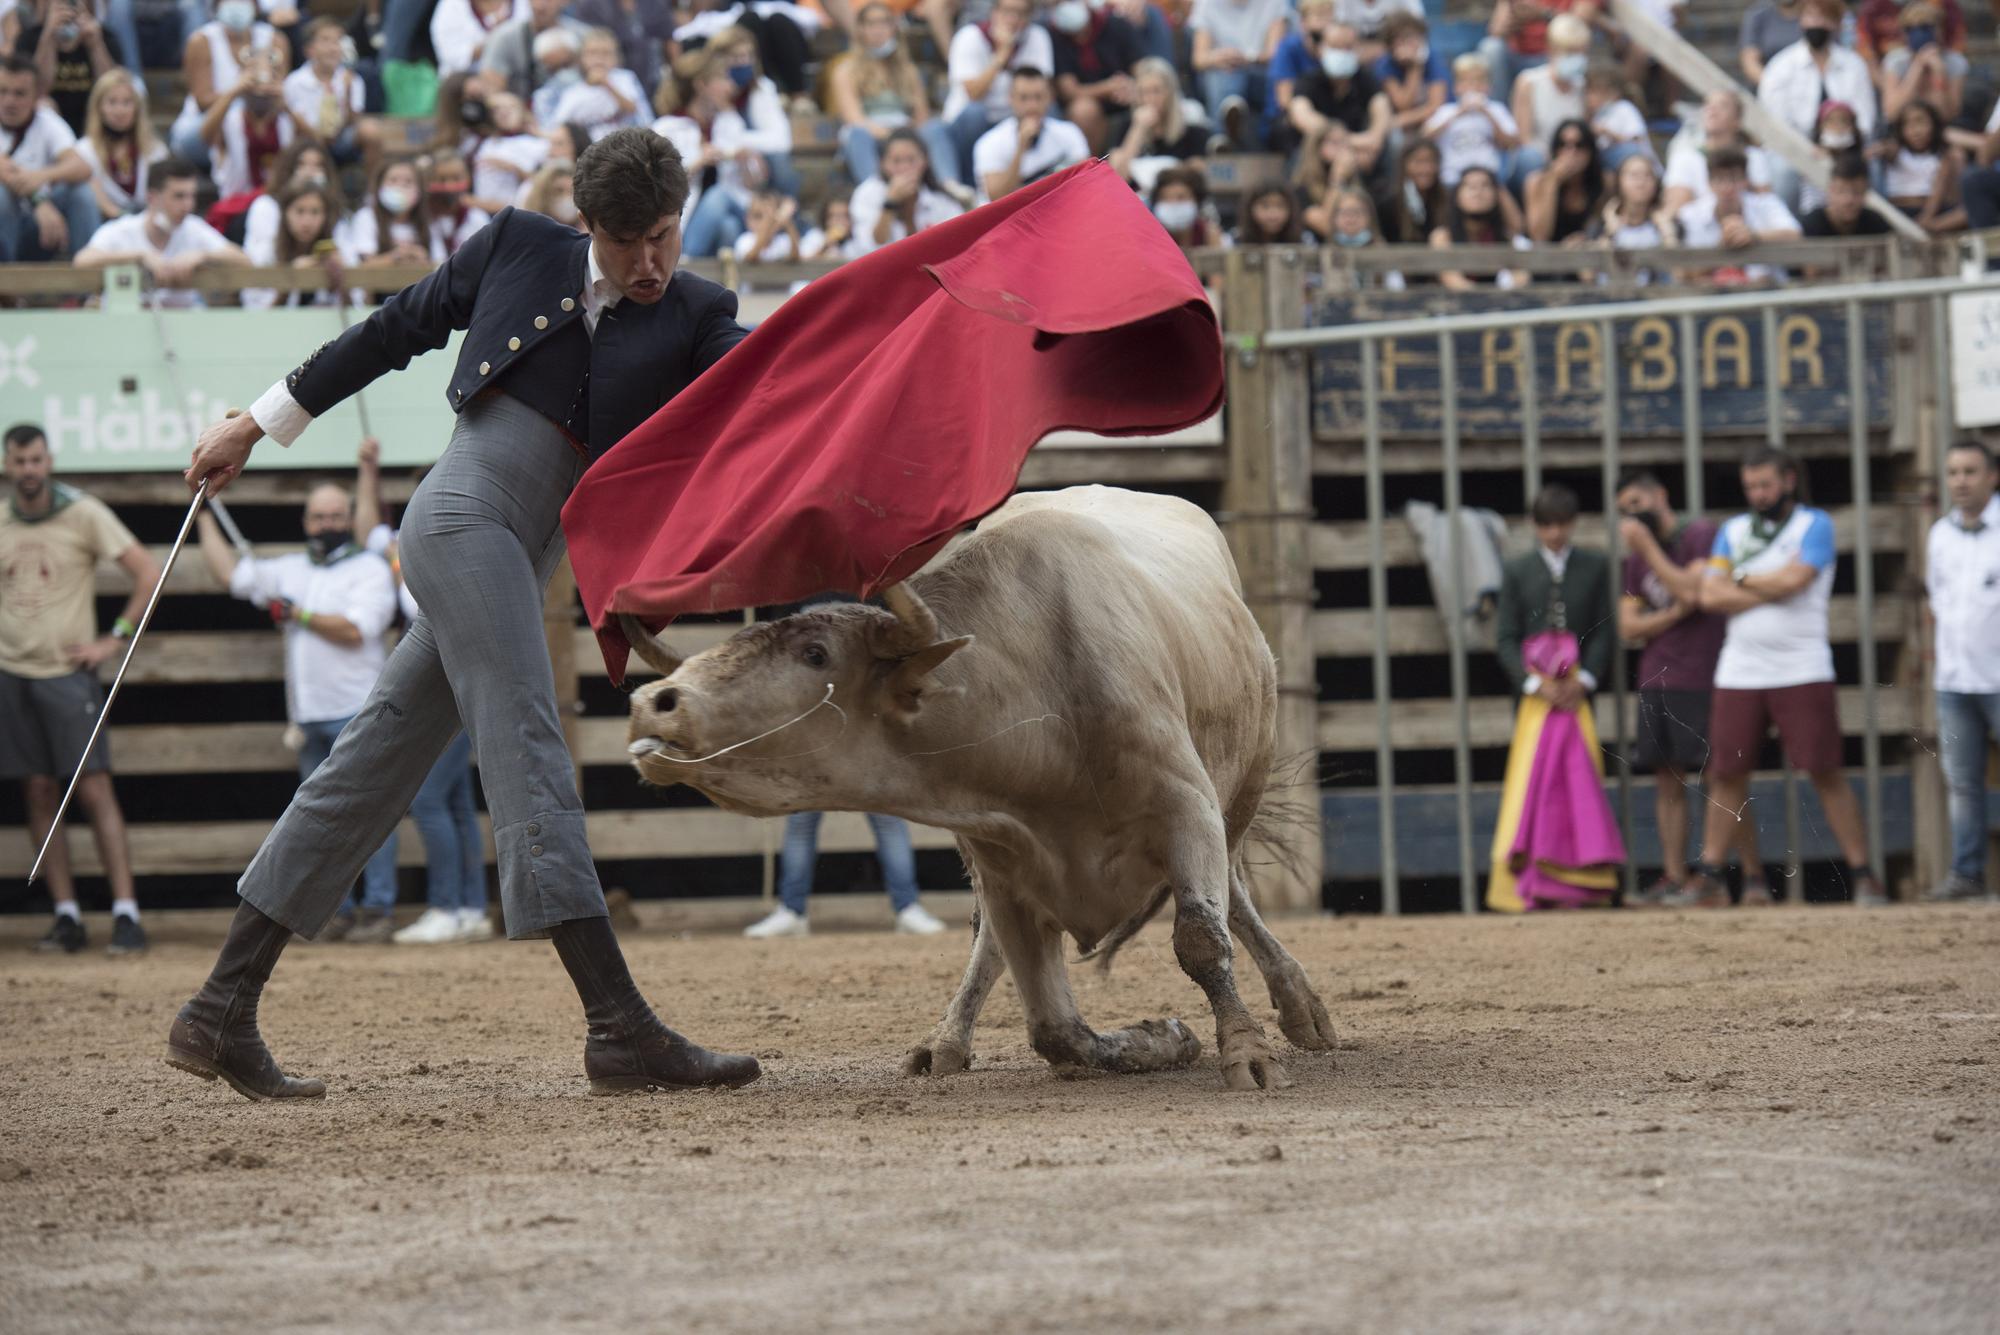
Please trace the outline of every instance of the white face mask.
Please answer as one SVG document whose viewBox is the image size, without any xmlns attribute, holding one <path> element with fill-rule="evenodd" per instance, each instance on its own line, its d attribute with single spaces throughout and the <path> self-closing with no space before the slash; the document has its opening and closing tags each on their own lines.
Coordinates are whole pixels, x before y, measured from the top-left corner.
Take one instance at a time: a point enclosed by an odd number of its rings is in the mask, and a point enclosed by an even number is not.
<svg viewBox="0 0 2000 1335">
<path fill-rule="evenodd" d="M 1323 52 L 1321 58 L 1322 68 L 1328 77 L 1335 80 L 1350 78 L 1358 68 L 1358 58 L 1354 52 L 1346 49 L 1329 47 Z"/>
<path fill-rule="evenodd" d="M 1837 150 L 1847 149 L 1853 146 L 1857 137 L 1851 132 L 1828 132 L 1821 135 L 1820 142 L 1822 147 Z"/>
<path fill-rule="evenodd" d="M 1063 0 L 1050 10 L 1050 23 L 1058 30 L 1068 34 L 1078 33 L 1089 25 L 1089 7 L 1081 0 Z"/>
<path fill-rule="evenodd" d="M 1198 217 L 1198 205 L 1192 200 L 1170 200 L 1157 203 L 1154 207 L 1156 218 L 1168 230 L 1178 232 L 1192 228 Z"/>
<path fill-rule="evenodd" d="M 892 37 L 869 49 L 869 53 L 874 59 L 883 60 L 891 58 L 899 48 L 900 43 L 897 38 Z"/>
<path fill-rule="evenodd" d="M 170 234 L 175 230 L 175 225 L 169 216 L 163 211 L 155 209 L 148 212 L 148 220 L 151 226 L 160 232 Z"/>
<path fill-rule="evenodd" d="M 222 0 L 215 11 L 218 19 L 228 30 L 240 32 L 250 29 L 254 24 L 257 10 L 252 0 Z"/>
<path fill-rule="evenodd" d="M 573 223 L 577 220 L 579 213 L 573 198 L 561 198 L 551 202 L 550 213 L 553 218 L 564 223 Z"/>
<path fill-rule="evenodd" d="M 386 184 L 378 190 L 378 202 L 385 211 L 393 215 L 400 215 L 412 208 L 415 202 L 414 193 L 403 188 Z"/>
<path fill-rule="evenodd" d="M 1569 53 L 1557 57 L 1553 62 L 1557 77 L 1569 83 L 1574 83 L 1583 79 L 1588 71 L 1588 56 L 1580 53 Z"/>
</svg>

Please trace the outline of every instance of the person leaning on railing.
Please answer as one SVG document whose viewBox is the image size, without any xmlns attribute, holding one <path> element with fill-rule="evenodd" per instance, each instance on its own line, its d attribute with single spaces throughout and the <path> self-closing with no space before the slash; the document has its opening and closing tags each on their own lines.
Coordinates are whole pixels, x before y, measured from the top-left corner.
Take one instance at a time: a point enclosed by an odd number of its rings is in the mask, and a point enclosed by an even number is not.
<svg viewBox="0 0 2000 1335">
<path fill-rule="evenodd" d="M 216 265 L 249 265 L 248 257 L 194 213 L 197 171 L 191 163 L 170 157 L 153 168 L 148 181 L 147 206 L 143 214 L 120 217 L 99 227 L 73 261 L 78 268 L 97 269 L 123 264 L 136 264 L 148 271 L 158 289 L 183 289 L 201 269 Z M 203 304 L 199 293 L 187 289 L 156 293 L 157 305 L 191 307 Z"/>
<path fill-rule="evenodd" d="M 1717 149 L 1709 156 L 1709 183 L 1711 193 L 1680 210 L 1677 219 L 1685 246 L 1692 249 L 1752 250 L 1760 243 L 1796 240 L 1801 235 L 1798 222 L 1775 193 L 1750 192 L 1747 188 L 1747 161 L 1742 151 L 1734 149 Z M 1752 264 L 1740 266 L 1725 266 L 1705 275 L 1690 275 L 1691 280 L 1706 279 L 1717 282 L 1759 281 L 1777 276 L 1768 266 Z"/>
</svg>

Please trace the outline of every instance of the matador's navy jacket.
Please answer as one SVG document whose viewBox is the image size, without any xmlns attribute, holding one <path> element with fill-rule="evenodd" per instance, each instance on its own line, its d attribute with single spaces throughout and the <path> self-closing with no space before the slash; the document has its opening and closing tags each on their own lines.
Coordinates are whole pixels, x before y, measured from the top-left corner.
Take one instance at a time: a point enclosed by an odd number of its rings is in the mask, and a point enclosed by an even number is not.
<svg viewBox="0 0 2000 1335">
<path fill-rule="evenodd" d="M 368 317 L 313 353 L 284 382 L 297 405 L 316 417 L 387 372 L 404 368 L 415 355 L 443 347 L 455 330 L 467 331 L 446 394 L 455 414 L 483 392 L 503 391 L 562 427 L 595 459 L 664 405 L 747 335 L 736 319 L 736 295 L 718 284 L 682 270 L 674 273 L 661 300 L 649 306 L 626 299 L 603 312 L 593 338 L 582 319 L 590 238 L 541 215 L 508 207 L 433 273 L 392 297 Z"/>
</svg>

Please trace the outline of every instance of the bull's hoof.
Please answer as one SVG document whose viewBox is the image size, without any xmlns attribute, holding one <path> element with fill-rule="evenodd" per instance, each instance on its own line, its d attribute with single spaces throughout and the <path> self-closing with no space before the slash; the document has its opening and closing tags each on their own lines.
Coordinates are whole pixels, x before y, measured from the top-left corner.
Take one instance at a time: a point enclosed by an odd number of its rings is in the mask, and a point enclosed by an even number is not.
<svg viewBox="0 0 2000 1335">
<path fill-rule="evenodd" d="M 933 1041 L 913 1049 L 905 1058 L 902 1069 L 906 1076 L 945 1076 L 960 1073 L 970 1068 L 974 1055 L 961 1046 L 949 1042 Z"/>
<path fill-rule="evenodd" d="M 1302 993 L 1285 999 L 1280 1008 L 1280 1029 L 1293 1046 L 1306 1051 L 1331 1051 L 1335 1046 L 1335 1032 L 1321 1000 L 1308 989 L 1302 989 Z"/>
<path fill-rule="evenodd" d="M 1290 1087 L 1293 1083 L 1281 1065 L 1274 1059 L 1261 1035 L 1243 1034 L 1224 1038 L 1222 1044 L 1222 1067 L 1225 1085 L 1232 1090 L 1249 1091 L 1259 1089 L 1273 1091 Z"/>
</svg>

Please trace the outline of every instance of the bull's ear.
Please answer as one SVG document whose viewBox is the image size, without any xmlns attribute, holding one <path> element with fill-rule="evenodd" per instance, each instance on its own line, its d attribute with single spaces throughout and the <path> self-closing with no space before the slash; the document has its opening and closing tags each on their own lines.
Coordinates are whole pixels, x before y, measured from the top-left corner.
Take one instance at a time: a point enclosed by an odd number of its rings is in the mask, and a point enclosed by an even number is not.
<svg viewBox="0 0 2000 1335">
<path fill-rule="evenodd" d="M 937 642 L 901 660 L 891 674 L 888 684 L 891 707 L 907 721 L 912 721 L 921 709 L 924 695 L 936 689 L 930 679 L 931 674 L 957 651 L 972 644 L 975 637 L 968 635 Z"/>
</svg>

